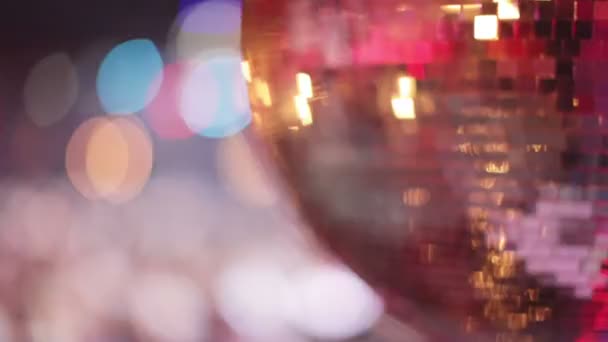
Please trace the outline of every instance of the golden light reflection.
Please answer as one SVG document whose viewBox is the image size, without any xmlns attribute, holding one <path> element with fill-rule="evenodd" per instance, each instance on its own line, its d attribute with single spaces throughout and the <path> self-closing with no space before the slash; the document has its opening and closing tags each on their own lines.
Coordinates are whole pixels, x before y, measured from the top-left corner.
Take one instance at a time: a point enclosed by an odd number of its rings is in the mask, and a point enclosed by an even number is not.
<svg viewBox="0 0 608 342">
<path fill-rule="evenodd" d="M 537 307 L 533 309 L 533 315 L 528 319 L 538 322 L 542 322 L 548 320 L 551 316 L 551 309 L 547 307 Z"/>
<path fill-rule="evenodd" d="M 255 112 L 252 112 L 253 121 L 257 127 L 261 126 L 263 123 L 263 118 L 261 114 L 257 112 L 253 111 Z"/>
<path fill-rule="evenodd" d="M 520 18 L 520 14 L 518 4 L 513 2 L 512 0 L 493 0 L 493 2 L 498 3 L 497 8 L 497 13 L 498 19 L 503 20 L 516 20 Z"/>
<path fill-rule="evenodd" d="M 499 251 L 504 251 L 507 241 L 506 236 L 504 232 L 502 232 L 499 234 L 499 238 L 497 242 L 496 247 Z"/>
<path fill-rule="evenodd" d="M 249 83 L 252 81 L 250 63 L 247 61 L 242 61 L 241 63 L 241 67 L 243 75 L 246 81 Z"/>
<path fill-rule="evenodd" d="M 463 10 L 480 10 L 482 7 L 482 5 L 480 4 L 463 4 L 462 6 Z"/>
<path fill-rule="evenodd" d="M 489 162 L 485 164 L 484 168 L 486 172 L 494 174 L 505 174 L 509 172 L 510 170 L 510 164 L 507 160 L 502 162 Z"/>
<path fill-rule="evenodd" d="M 296 76 L 296 80 L 297 84 L 298 94 L 304 97 L 305 98 L 309 99 L 313 98 L 313 91 L 312 80 L 309 74 L 303 73 L 297 73 Z"/>
<path fill-rule="evenodd" d="M 477 40 L 498 40 L 498 17 L 495 15 L 476 15 L 474 19 L 474 38 Z"/>
<path fill-rule="evenodd" d="M 548 145 L 544 144 L 529 144 L 527 145 L 526 146 L 526 151 L 531 152 L 536 152 L 534 153 L 543 152 L 547 152 L 548 150 Z"/>
<path fill-rule="evenodd" d="M 494 287 L 494 283 L 493 279 L 489 275 L 484 272 L 480 271 L 477 271 L 472 274 L 470 278 L 470 281 L 474 288 L 481 289 L 486 289 Z"/>
<path fill-rule="evenodd" d="M 441 5 L 440 7 L 442 11 L 451 14 L 456 14 L 460 13 L 462 6 L 459 4 L 448 4 L 446 5 Z"/>
<path fill-rule="evenodd" d="M 416 94 L 416 82 L 415 78 L 408 76 L 401 76 L 403 77 L 399 77 L 397 82 L 398 84 L 399 97 L 406 98 L 413 98 Z"/>
<path fill-rule="evenodd" d="M 457 145 L 455 149 L 460 152 L 466 154 L 474 156 L 480 155 L 481 152 L 488 153 L 505 153 L 509 151 L 509 145 L 506 143 L 497 143 L 477 144 L 469 142 L 465 142 Z M 464 134 L 464 130 L 459 130 L 460 134 Z"/>
<path fill-rule="evenodd" d="M 296 95 L 294 98 L 294 102 L 296 110 L 296 113 L 302 125 L 305 126 L 311 125 L 313 122 L 313 118 L 310 106 L 307 98 L 301 95 Z"/>
<path fill-rule="evenodd" d="M 427 189 L 423 188 L 411 188 L 404 191 L 402 198 L 403 202 L 406 206 L 415 207 L 421 207 L 429 203 L 431 197 L 430 193 Z"/>
<path fill-rule="evenodd" d="M 484 220 L 488 218 L 488 214 L 487 210 L 481 207 L 468 207 L 467 212 L 468 216 L 473 220 Z"/>
<path fill-rule="evenodd" d="M 483 315 L 491 324 L 501 326 L 509 330 L 507 339 L 499 339 L 506 341 L 520 341 L 525 340 L 525 335 L 520 332 L 532 321 L 529 309 L 534 308 L 521 297 L 527 293 L 516 284 L 510 283 L 509 279 L 516 277 L 518 272 L 516 254 L 512 251 L 505 250 L 506 244 L 506 236 L 502 226 L 495 226 L 489 219 L 488 211 L 478 207 L 468 207 L 471 224 L 471 232 L 473 236 L 472 242 L 478 241 L 476 237 L 485 236 L 489 233 L 498 235 L 496 240 L 491 242 L 484 239 L 484 248 L 474 248 L 485 257 L 485 261 L 478 270 L 470 274 L 470 284 L 475 290 L 475 294 L 484 300 Z M 488 192 L 489 198 L 501 192 Z"/>
<path fill-rule="evenodd" d="M 521 330 L 527 327 L 528 323 L 528 317 L 526 313 L 510 313 L 507 318 L 507 324 L 509 329 L 514 330 Z"/>
<path fill-rule="evenodd" d="M 457 146 L 457 150 L 462 153 L 464 153 L 470 155 L 479 155 L 479 146 L 468 142 L 466 143 L 460 144 Z"/>
<path fill-rule="evenodd" d="M 272 106 L 272 99 L 268 83 L 263 80 L 258 79 L 256 78 L 253 82 L 254 93 L 259 100 L 261 101 L 264 106 L 268 107 Z"/>
<path fill-rule="evenodd" d="M 483 145 L 483 150 L 488 153 L 505 153 L 509 151 L 509 145 L 506 143 L 489 143 L 491 144 L 487 144 Z"/>
<path fill-rule="evenodd" d="M 525 291 L 529 301 L 533 302 L 537 302 L 539 299 L 540 293 L 539 289 L 529 289 Z"/>
<path fill-rule="evenodd" d="M 411 98 L 407 98 L 395 97 L 391 99 L 391 103 L 394 115 L 397 119 L 401 119 L 410 120 L 416 118 L 414 100 Z"/>
<path fill-rule="evenodd" d="M 495 267 L 494 270 L 494 277 L 497 279 L 503 279 L 510 278 L 516 275 L 516 268 L 512 266 L 502 265 L 501 266 Z"/>
</svg>

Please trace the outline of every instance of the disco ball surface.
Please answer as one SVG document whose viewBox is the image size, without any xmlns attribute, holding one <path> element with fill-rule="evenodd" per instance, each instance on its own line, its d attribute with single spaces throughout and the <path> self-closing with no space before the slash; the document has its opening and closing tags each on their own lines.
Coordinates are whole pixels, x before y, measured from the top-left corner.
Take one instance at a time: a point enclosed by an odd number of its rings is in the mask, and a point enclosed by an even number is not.
<svg viewBox="0 0 608 342">
<path fill-rule="evenodd" d="M 384 296 L 390 313 L 423 332 L 433 341 L 607 341 L 608 317 L 605 265 L 608 248 L 608 57 L 608 1 L 574 0 L 467 1 L 349 0 L 323 1 L 301 0 L 245 0 L 243 18 L 243 66 L 248 82 L 255 129 L 266 140 L 299 209 L 319 240 Z"/>
</svg>

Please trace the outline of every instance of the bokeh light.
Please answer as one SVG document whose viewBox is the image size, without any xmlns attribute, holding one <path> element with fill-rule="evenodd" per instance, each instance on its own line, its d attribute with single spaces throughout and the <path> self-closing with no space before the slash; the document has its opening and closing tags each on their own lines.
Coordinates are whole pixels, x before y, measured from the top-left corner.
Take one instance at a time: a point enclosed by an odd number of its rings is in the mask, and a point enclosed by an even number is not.
<svg viewBox="0 0 608 342">
<path fill-rule="evenodd" d="M 180 102 L 181 112 L 185 121 L 189 128 L 200 135 L 212 138 L 226 137 L 237 133 L 246 127 L 251 121 L 251 114 L 249 106 L 247 88 L 242 72 L 240 55 L 227 52 L 228 54 L 219 55 L 203 61 L 194 67 L 184 80 Z"/>
<path fill-rule="evenodd" d="M 201 289 L 189 278 L 179 275 L 166 272 L 157 271 L 141 274 L 132 281 L 129 299 L 129 314 L 143 340 L 176 341 L 204 341 L 207 335 L 208 311 Z"/>
<path fill-rule="evenodd" d="M 167 65 L 154 83 L 152 91 L 153 93 L 155 85 L 162 82 L 160 89 L 157 94 L 145 110 L 145 116 L 147 121 L 155 133 L 162 139 L 172 140 L 183 139 L 190 137 L 195 134 L 188 127 L 180 114 L 179 97 L 180 99 L 182 81 L 190 66 L 185 63 Z"/>
<path fill-rule="evenodd" d="M 493 2 L 498 3 L 497 8 L 497 13 L 498 19 L 503 20 L 516 20 L 520 18 L 520 14 L 518 4 L 512 0 L 493 0 Z"/>
<path fill-rule="evenodd" d="M 477 40 L 498 40 L 498 17 L 495 15 L 476 15 L 474 18 L 474 38 Z"/>
<path fill-rule="evenodd" d="M 243 258 L 243 259 L 228 265 L 220 275 L 215 287 L 215 293 L 218 309 L 221 316 L 228 324 L 232 328 L 240 335 L 247 338 L 270 338 L 283 333 L 286 328 L 286 300 L 287 278 L 276 262 L 259 258 Z"/>
<path fill-rule="evenodd" d="M 77 301 L 69 290 L 61 286 L 55 281 L 51 280 L 47 280 L 45 285 L 39 293 L 33 293 L 28 307 L 31 317 L 28 323 L 28 329 L 32 339 L 35 342 L 50 341 L 78 341 L 84 339 L 85 335 L 85 327 L 91 325 L 91 316 L 82 311 Z"/>
<path fill-rule="evenodd" d="M 130 114 L 142 110 L 152 99 L 160 87 L 162 80 L 158 80 L 158 75 L 162 74 L 163 62 L 159 52 L 154 43 L 147 39 L 133 39 L 120 44 L 113 48 L 106 56 L 99 69 L 97 79 L 97 89 L 100 100 L 105 111 L 111 114 Z"/>
<path fill-rule="evenodd" d="M 301 95 L 296 95 L 294 98 L 294 104 L 297 116 L 300 120 L 303 126 L 307 126 L 313 124 L 313 118 L 309 103 L 307 98 Z"/>
<path fill-rule="evenodd" d="M 129 161 L 129 150 L 128 143 L 118 126 L 108 120 L 97 127 L 92 133 L 87 144 L 85 164 L 87 174 L 95 191 L 102 197 L 108 196 L 112 193 L 117 191 L 126 177 Z"/>
<path fill-rule="evenodd" d="M 32 122 L 40 126 L 47 126 L 57 122 L 67 115 L 77 99 L 79 88 L 78 76 L 74 66 L 69 56 L 64 53 L 54 53 L 40 60 L 30 71 L 26 80 L 23 94 L 25 110 Z"/>
<path fill-rule="evenodd" d="M 393 111 L 394 116 L 398 119 L 406 119 L 410 120 L 416 118 L 415 109 L 415 104 L 413 99 L 411 98 L 396 97 L 391 99 L 391 103 Z"/>
<path fill-rule="evenodd" d="M 182 31 L 190 33 L 221 34 L 233 34 L 241 31 L 241 7 L 238 0 L 206 0 L 188 7 L 180 14 L 184 17 L 181 27 Z"/>
<path fill-rule="evenodd" d="M 240 52 L 241 33 L 241 4 L 237 1 L 210 0 L 187 6 L 180 14 L 169 37 L 170 44 L 178 60 L 186 59 L 193 60 L 202 59 L 209 53 L 219 49 L 227 49 Z"/>
<path fill-rule="evenodd" d="M 242 61 L 241 66 L 243 75 L 245 79 L 249 84 L 252 80 L 251 71 L 251 69 L 250 65 L 248 61 Z"/>
<path fill-rule="evenodd" d="M 217 157 L 218 172 L 229 192 L 243 203 L 248 205 L 266 207 L 275 204 L 277 200 L 277 193 L 270 180 L 270 176 L 255 157 L 253 149 L 248 143 L 243 135 L 239 134 L 222 140 L 218 146 Z"/>
<path fill-rule="evenodd" d="M 96 199 L 98 196 L 86 172 L 86 159 L 88 143 L 91 136 L 97 128 L 108 121 L 108 119 L 96 117 L 84 122 L 74 131 L 66 148 L 66 172 L 72 184 L 78 192 L 88 199 Z"/>
<path fill-rule="evenodd" d="M 131 264 L 127 255 L 118 249 L 108 249 L 89 253 L 86 258 L 76 259 L 58 271 L 54 280 L 57 286 L 67 289 L 83 308 L 97 317 L 110 317 L 120 314 L 121 305 L 127 288 L 127 284 L 130 279 Z"/>
<path fill-rule="evenodd" d="M 128 162 L 126 175 L 117 191 L 110 194 L 107 198 L 110 202 L 121 203 L 131 200 L 140 193 L 148 181 L 151 175 L 154 159 L 154 154 L 152 142 L 144 126 L 140 121 L 133 118 L 119 118 L 113 121 L 119 127 L 128 147 Z"/>
<path fill-rule="evenodd" d="M 59 252 L 65 242 L 68 228 L 71 224 L 74 213 L 72 205 L 67 196 L 57 192 L 54 187 L 47 187 L 37 190 L 29 189 L 15 189 L 9 192 L 2 212 L 5 218 L 6 226 L 0 233 L 0 242 L 4 250 L 9 251 L 23 258 L 31 260 L 46 260 Z"/>
<path fill-rule="evenodd" d="M 131 118 L 102 119 L 94 118 L 80 125 L 71 138 L 66 151 L 66 167 L 69 178 L 76 189 L 85 197 L 91 199 L 103 198 L 114 203 L 120 203 L 130 200 L 140 192 L 150 176 L 153 162 L 153 148 L 149 137 L 140 123 Z"/>
<path fill-rule="evenodd" d="M 328 264 L 303 269 L 293 277 L 290 288 L 290 320 L 300 331 L 314 338 L 336 340 L 352 338 L 369 330 L 381 316 L 384 310 L 382 301 L 359 277 L 344 267 Z"/>
<path fill-rule="evenodd" d="M 298 73 L 296 74 L 296 78 L 297 88 L 299 93 L 298 94 L 305 98 L 309 99 L 313 98 L 313 89 L 312 80 L 309 74 L 305 73 Z"/>
</svg>

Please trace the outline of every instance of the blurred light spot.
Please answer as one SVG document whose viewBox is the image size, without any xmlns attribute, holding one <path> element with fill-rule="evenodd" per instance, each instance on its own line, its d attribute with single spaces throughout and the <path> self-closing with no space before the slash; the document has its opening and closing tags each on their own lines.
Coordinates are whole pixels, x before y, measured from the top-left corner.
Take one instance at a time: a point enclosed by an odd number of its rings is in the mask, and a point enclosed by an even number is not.
<svg viewBox="0 0 608 342">
<path fill-rule="evenodd" d="M 398 119 L 416 119 L 414 100 L 411 98 L 405 98 L 399 97 L 397 98 L 392 98 L 391 103 L 394 115 Z"/>
<path fill-rule="evenodd" d="M 495 162 L 490 162 L 486 163 L 484 168 L 486 172 L 494 174 L 504 174 L 508 173 L 510 169 L 510 165 L 509 162 L 504 161 L 506 162 L 499 162 L 501 163 Z"/>
<path fill-rule="evenodd" d="M 454 14 L 456 14 L 460 13 L 462 7 L 458 4 L 449 4 L 445 5 L 442 5 L 440 6 L 441 10 L 447 13 Z"/>
<path fill-rule="evenodd" d="M 153 149 L 149 138 L 142 125 L 130 118 L 104 119 L 94 118 L 84 123 L 75 131 L 68 144 L 66 155 L 66 169 L 71 182 L 82 195 L 89 199 L 97 199 L 102 198 L 115 203 L 120 203 L 130 200 L 138 194 L 146 183 L 150 176 L 153 160 Z"/>
<path fill-rule="evenodd" d="M 296 78 L 297 84 L 298 94 L 305 98 L 309 99 L 313 97 L 313 90 L 311 76 L 305 73 L 297 73 Z"/>
<path fill-rule="evenodd" d="M 324 265 L 302 271 L 292 281 L 290 296 L 290 316 L 293 323 L 301 332 L 318 339 L 348 339 L 368 331 L 380 317 L 383 312 L 383 304 L 377 295 L 359 278 L 349 270 L 338 266 Z"/>
<path fill-rule="evenodd" d="M 68 55 L 61 53 L 56 53 L 48 56 L 39 61 L 30 71 L 25 83 L 24 92 L 24 99 L 25 111 L 34 124 L 41 126 L 47 126 L 57 122 L 67 115 L 77 99 L 78 93 L 78 77 L 75 69 Z"/>
<path fill-rule="evenodd" d="M 117 118 L 114 122 L 120 129 L 122 135 L 127 143 L 128 149 L 128 162 L 126 176 L 118 189 L 107 196 L 108 200 L 115 203 L 122 203 L 130 200 L 137 196 L 142 190 L 150 178 L 154 159 L 152 142 L 142 123 L 132 118 Z"/>
<path fill-rule="evenodd" d="M 209 0 L 191 6 L 182 11 L 176 21 L 169 38 L 170 44 L 174 46 L 177 60 L 189 59 L 194 60 L 200 60 L 207 59 L 209 54 L 218 49 L 226 49 L 234 51 L 240 51 L 241 37 L 241 6 L 238 1 L 226 0 Z"/>
<path fill-rule="evenodd" d="M 219 175 L 223 178 L 225 186 L 235 196 L 244 203 L 255 206 L 271 206 L 277 201 L 277 195 L 273 188 L 268 175 L 256 159 L 251 148 L 243 136 L 239 134 L 224 140 L 219 144 L 217 155 L 217 162 Z"/>
<path fill-rule="evenodd" d="M 130 261 L 126 254 L 117 250 L 109 249 L 93 255 L 88 254 L 86 258 L 81 258 L 77 260 L 65 270 L 57 274 L 57 282 L 70 291 L 74 298 L 78 300 L 81 305 L 96 315 L 104 316 L 111 316 L 117 314 L 116 309 L 119 308 L 127 285 L 130 280 Z"/>
<path fill-rule="evenodd" d="M 497 13 L 498 19 L 503 20 L 516 20 L 520 18 L 520 14 L 518 4 L 511 1 L 513 0 L 493 0 L 493 2 L 498 3 L 497 8 Z"/>
<path fill-rule="evenodd" d="M 183 19 L 181 27 L 183 31 L 191 33 L 223 34 L 239 32 L 241 27 L 241 8 L 238 1 L 228 0 L 208 0 L 192 6 L 181 13 Z"/>
<path fill-rule="evenodd" d="M 398 78 L 398 82 L 399 96 L 403 98 L 413 98 L 416 94 L 416 81 L 413 77 L 407 76 L 403 76 Z"/>
<path fill-rule="evenodd" d="M 71 223 L 73 212 L 69 201 L 57 191 L 46 189 L 42 191 L 16 191 L 11 194 L 5 208 L 5 216 L 6 228 L 0 232 L 0 236 L 4 245 L 13 252 L 28 259 L 43 260 L 49 260 L 62 246 L 67 236 L 67 230 Z"/>
<path fill-rule="evenodd" d="M 247 61 L 243 61 L 241 64 L 243 76 L 247 82 L 251 82 L 252 80 L 251 74 L 250 63 Z"/>
<path fill-rule="evenodd" d="M 498 17 L 495 15 L 476 15 L 474 19 L 474 38 L 477 40 L 494 40 L 498 39 Z"/>
<path fill-rule="evenodd" d="M 106 121 L 96 128 L 92 133 L 87 145 L 85 166 L 87 174 L 96 193 L 103 197 L 107 196 L 118 191 L 120 186 L 126 178 L 129 161 L 129 149 L 128 142 L 117 125 L 110 121 Z"/>
<path fill-rule="evenodd" d="M 159 272 L 142 275 L 136 278 L 132 283 L 130 294 L 128 299 L 129 315 L 137 331 L 147 336 L 146 340 L 176 341 L 199 341 L 206 340 L 208 321 L 208 309 L 204 299 L 202 290 L 190 279 L 172 274 Z"/>
<path fill-rule="evenodd" d="M 268 107 L 272 106 L 272 99 L 269 87 L 266 81 L 255 78 L 253 82 L 253 91 L 257 101 L 258 100 L 261 101 L 264 106 Z"/>
<path fill-rule="evenodd" d="M 140 111 L 151 101 L 160 87 L 161 82 L 155 82 L 157 75 L 161 74 L 163 63 L 159 52 L 153 42 L 147 39 L 135 39 L 119 44 L 110 51 L 103 61 L 99 69 L 97 79 L 97 87 L 98 95 L 106 112 L 112 114 L 130 114 Z"/>
<path fill-rule="evenodd" d="M 145 116 L 152 129 L 162 139 L 174 140 L 189 138 L 195 134 L 188 128 L 180 112 L 179 100 L 181 93 L 181 87 L 184 76 L 188 72 L 189 65 L 185 64 L 171 64 L 166 66 L 162 72 L 158 75 L 155 84 L 162 82 L 160 89 L 157 94 L 145 110 Z"/>
<path fill-rule="evenodd" d="M 429 203 L 431 197 L 430 193 L 427 189 L 423 188 L 411 188 L 404 191 L 403 196 L 403 203 L 408 206 L 413 207 L 421 207 Z"/>
<path fill-rule="evenodd" d="M 215 294 L 219 312 L 222 317 L 228 324 L 233 329 L 240 335 L 246 337 L 266 337 L 273 336 L 285 330 L 285 311 L 283 295 L 287 285 L 287 280 L 277 264 L 269 261 L 255 260 L 244 258 L 241 262 L 229 265 L 220 276 L 215 286 Z"/>
<path fill-rule="evenodd" d="M 66 150 L 66 171 L 71 183 L 78 192 L 88 199 L 97 199 L 98 195 L 86 172 L 86 160 L 88 143 L 92 135 L 96 129 L 109 121 L 108 119 L 96 117 L 88 120 L 81 124 L 73 133 L 68 143 Z"/>
<path fill-rule="evenodd" d="M 86 326 L 92 324 L 90 316 L 84 313 L 70 292 L 64 287 L 58 284 L 51 282 L 47 282 L 41 289 L 40 293 L 33 293 L 34 299 L 29 301 L 30 306 L 28 311 L 31 315 L 28 323 L 28 329 L 33 342 L 74 342 L 83 340 L 85 333 L 84 331 Z"/>
<path fill-rule="evenodd" d="M 297 115 L 301 122 L 303 126 L 307 126 L 313 124 L 313 119 L 311 109 L 308 102 L 307 98 L 301 95 L 296 95 L 294 98 L 294 102 Z"/>
<path fill-rule="evenodd" d="M 185 79 L 180 100 L 181 112 L 185 121 L 189 128 L 200 135 L 213 138 L 218 138 L 233 135 L 245 128 L 251 121 L 251 115 L 246 83 L 243 77 L 240 64 L 241 58 L 236 54 L 213 57 L 198 64 Z"/>
</svg>

